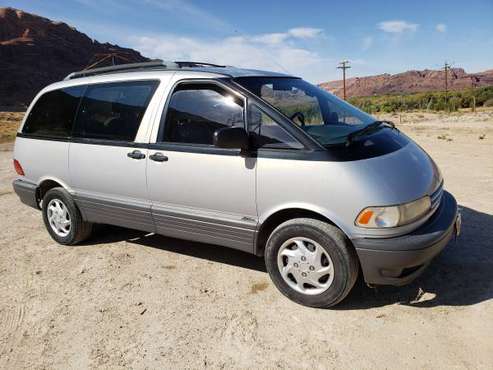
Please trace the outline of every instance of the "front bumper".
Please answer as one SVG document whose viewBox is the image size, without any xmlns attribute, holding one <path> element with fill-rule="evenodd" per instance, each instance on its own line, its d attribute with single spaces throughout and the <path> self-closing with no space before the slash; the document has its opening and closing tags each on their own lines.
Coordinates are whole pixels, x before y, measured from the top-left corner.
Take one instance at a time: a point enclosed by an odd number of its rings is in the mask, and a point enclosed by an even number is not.
<svg viewBox="0 0 493 370">
<path fill-rule="evenodd" d="M 21 202 L 34 208 L 39 209 L 39 206 L 37 198 L 37 185 L 21 179 L 16 179 L 13 183 L 14 190 L 19 197 Z"/>
<path fill-rule="evenodd" d="M 357 252 L 363 272 L 364 278 L 368 284 L 385 285 L 403 285 L 409 283 L 422 273 L 434 257 L 442 251 L 453 236 L 459 232 L 460 216 L 455 198 L 449 192 L 443 192 L 441 204 L 432 217 L 423 225 L 409 234 L 393 238 L 378 239 L 370 238 L 360 238 L 352 240 Z"/>
</svg>

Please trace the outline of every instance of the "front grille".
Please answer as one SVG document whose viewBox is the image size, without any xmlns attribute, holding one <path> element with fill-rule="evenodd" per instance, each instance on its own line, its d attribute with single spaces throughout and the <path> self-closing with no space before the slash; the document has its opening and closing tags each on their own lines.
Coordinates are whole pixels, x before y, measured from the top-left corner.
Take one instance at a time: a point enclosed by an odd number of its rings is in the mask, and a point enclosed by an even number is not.
<svg viewBox="0 0 493 370">
<path fill-rule="evenodd" d="M 431 201 L 431 208 L 432 210 L 436 210 L 436 209 L 440 204 L 443 193 L 443 181 L 436 190 L 430 195 Z"/>
</svg>

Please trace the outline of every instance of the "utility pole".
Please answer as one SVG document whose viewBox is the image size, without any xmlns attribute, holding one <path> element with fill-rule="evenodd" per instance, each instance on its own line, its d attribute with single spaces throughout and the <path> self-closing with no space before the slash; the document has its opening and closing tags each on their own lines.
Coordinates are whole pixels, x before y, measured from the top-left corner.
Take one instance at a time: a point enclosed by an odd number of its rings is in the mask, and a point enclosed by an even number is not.
<svg viewBox="0 0 493 370">
<path fill-rule="evenodd" d="M 472 112 L 476 112 L 476 105 L 475 88 L 478 81 L 478 78 L 475 76 L 471 76 L 471 89 L 472 107 Z"/>
<path fill-rule="evenodd" d="M 445 99 L 447 110 L 448 108 L 448 72 L 450 68 L 450 64 L 447 62 L 446 61 L 444 65 L 445 81 Z"/>
<path fill-rule="evenodd" d="M 352 68 L 349 65 L 349 61 L 347 60 L 345 60 L 340 62 L 337 68 L 340 69 L 342 69 L 343 73 L 343 99 L 346 100 L 346 69 Z"/>
</svg>

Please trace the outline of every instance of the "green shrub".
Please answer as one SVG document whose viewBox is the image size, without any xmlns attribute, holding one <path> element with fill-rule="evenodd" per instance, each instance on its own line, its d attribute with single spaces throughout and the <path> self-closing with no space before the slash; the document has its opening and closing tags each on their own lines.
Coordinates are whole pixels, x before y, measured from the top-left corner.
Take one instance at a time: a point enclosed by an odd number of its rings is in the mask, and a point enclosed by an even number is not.
<svg viewBox="0 0 493 370">
<path fill-rule="evenodd" d="M 363 97 L 354 97 L 349 99 L 350 103 L 369 113 L 376 113 L 380 112 L 391 113 L 402 111 L 417 110 L 450 111 L 455 111 L 461 108 L 471 108 L 475 98 L 476 102 L 476 107 L 485 106 L 493 106 L 492 99 L 493 101 L 493 86 L 474 89 L 467 89 L 460 91 L 451 91 L 446 95 L 443 91 L 433 92 L 425 92 L 401 95 L 386 95 Z M 487 102 L 492 105 L 486 105 Z"/>
</svg>

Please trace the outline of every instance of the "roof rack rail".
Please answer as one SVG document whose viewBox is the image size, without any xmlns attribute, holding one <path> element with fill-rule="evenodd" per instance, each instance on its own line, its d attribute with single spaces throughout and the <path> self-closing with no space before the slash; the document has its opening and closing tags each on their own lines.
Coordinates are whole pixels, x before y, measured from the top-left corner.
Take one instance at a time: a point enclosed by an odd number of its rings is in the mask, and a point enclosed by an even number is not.
<svg viewBox="0 0 493 370">
<path fill-rule="evenodd" d="M 101 74 L 117 72 L 122 72 L 126 71 L 143 69 L 160 67 L 165 68 L 175 68 L 179 67 L 176 63 L 172 62 L 165 62 L 159 59 L 158 59 L 147 62 L 123 64 L 106 67 L 102 67 L 98 68 L 90 69 L 70 73 L 65 79 L 66 80 L 97 75 Z"/>
<path fill-rule="evenodd" d="M 88 69 L 76 72 L 73 72 L 66 76 L 64 80 L 68 80 L 108 73 L 123 72 L 135 70 L 141 70 L 151 68 L 168 68 L 173 69 L 186 68 L 209 67 L 224 68 L 227 66 L 203 62 L 183 61 L 165 61 L 158 59 L 147 62 L 123 64 L 106 67 Z"/>
<path fill-rule="evenodd" d="M 207 67 L 211 67 L 224 68 L 227 66 L 223 65 L 216 64 L 204 62 L 184 61 L 176 61 L 173 63 L 175 63 L 181 68 L 189 68 L 206 66 Z"/>
</svg>

